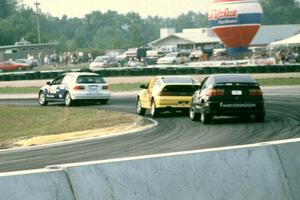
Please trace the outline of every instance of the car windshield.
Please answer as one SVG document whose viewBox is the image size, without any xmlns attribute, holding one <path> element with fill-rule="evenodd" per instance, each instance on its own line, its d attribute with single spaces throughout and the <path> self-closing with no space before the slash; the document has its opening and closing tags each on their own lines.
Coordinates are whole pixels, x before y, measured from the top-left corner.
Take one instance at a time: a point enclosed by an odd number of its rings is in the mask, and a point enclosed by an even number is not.
<svg viewBox="0 0 300 200">
<path fill-rule="evenodd" d="M 102 62 L 110 60 L 109 59 L 109 57 L 105 57 L 107 56 L 103 57 L 96 57 L 94 61 L 97 62 Z"/>
<path fill-rule="evenodd" d="M 20 59 L 15 60 L 16 63 L 26 63 L 26 60 Z"/>
<path fill-rule="evenodd" d="M 89 75 L 84 75 L 80 76 L 77 78 L 76 83 L 83 84 L 91 84 L 95 83 L 99 84 L 106 83 L 102 77 L 101 76 L 91 75 L 93 76 Z"/>
<path fill-rule="evenodd" d="M 166 57 L 176 57 L 177 54 L 175 53 L 169 53 L 164 56 Z"/>
<path fill-rule="evenodd" d="M 181 84 L 192 84 L 194 85 L 198 83 L 191 77 L 162 77 L 162 81 L 165 83 L 170 84 L 174 83 L 178 84 L 176 83 Z"/>
</svg>

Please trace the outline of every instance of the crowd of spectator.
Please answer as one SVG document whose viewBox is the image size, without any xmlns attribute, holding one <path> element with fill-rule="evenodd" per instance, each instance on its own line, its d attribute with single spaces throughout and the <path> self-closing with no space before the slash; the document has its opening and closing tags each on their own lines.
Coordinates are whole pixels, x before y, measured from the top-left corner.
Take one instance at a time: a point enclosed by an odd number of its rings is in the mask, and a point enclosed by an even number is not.
<svg viewBox="0 0 300 200">
<path fill-rule="evenodd" d="M 43 56 L 39 54 L 38 59 L 39 63 L 40 63 L 43 65 L 52 64 L 56 65 L 57 64 L 62 64 L 66 65 L 71 64 L 79 64 L 83 62 L 84 62 L 84 53 L 81 51 L 77 51 L 77 50 L 74 52 L 64 52 L 59 54 L 55 52 L 50 53 L 52 54 L 47 54 L 42 57 Z M 89 55 L 90 56 L 91 56 L 90 52 Z"/>
<path fill-rule="evenodd" d="M 289 48 L 287 49 L 279 49 L 276 54 L 276 59 L 277 63 L 281 64 L 288 63 L 293 63 L 297 62 L 299 58 L 299 54 L 296 50 L 296 49 Z"/>
</svg>

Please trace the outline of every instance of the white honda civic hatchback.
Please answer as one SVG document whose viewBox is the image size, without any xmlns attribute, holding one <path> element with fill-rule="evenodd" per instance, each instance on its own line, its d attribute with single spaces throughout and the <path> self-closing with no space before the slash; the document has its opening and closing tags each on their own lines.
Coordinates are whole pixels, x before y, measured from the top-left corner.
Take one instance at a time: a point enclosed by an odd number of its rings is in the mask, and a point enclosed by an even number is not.
<svg viewBox="0 0 300 200">
<path fill-rule="evenodd" d="M 111 97 L 111 93 L 109 90 L 109 86 L 101 76 L 95 73 L 79 72 L 71 72 L 62 74 L 57 77 L 51 82 L 47 82 L 47 85 L 44 86 L 39 90 L 38 99 L 40 105 L 46 105 L 50 102 L 64 102 L 66 106 L 72 106 L 75 101 L 82 101 L 82 100 L 94 102 L 98 102 L 104 104 L 108 102 Z"/>
</svg>

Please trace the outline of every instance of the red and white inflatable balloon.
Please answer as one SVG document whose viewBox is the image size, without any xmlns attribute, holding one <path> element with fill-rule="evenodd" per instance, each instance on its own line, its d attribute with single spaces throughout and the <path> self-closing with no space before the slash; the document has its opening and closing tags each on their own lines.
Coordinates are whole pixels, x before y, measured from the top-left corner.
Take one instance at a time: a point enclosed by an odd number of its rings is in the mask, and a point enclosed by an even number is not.
<svg viewBox="0 0 300 200">
<path fill-rule="evenodd" d="M 259 0 L 212 0 L 211 8 L 209 10 L 208 14 L 208 18 L 210 26 L 218 37 L 219 37 L 224 44 L 226 48 L 228 48 L 230 54 L 232 55 L 247 51 L 249 45 L 255 36 L 260 27 L 263 13 L 262 8 L 258 1 Z"/>
</svg>

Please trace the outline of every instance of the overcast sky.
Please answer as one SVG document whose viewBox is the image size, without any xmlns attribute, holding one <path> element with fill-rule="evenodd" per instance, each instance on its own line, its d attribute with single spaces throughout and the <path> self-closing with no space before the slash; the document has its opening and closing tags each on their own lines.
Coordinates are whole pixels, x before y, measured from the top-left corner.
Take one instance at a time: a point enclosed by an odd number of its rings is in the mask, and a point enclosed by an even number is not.
<svg viewBox="0 0 300 200">
<path fill-rule="evenodd" d="M 53 16 L 60 17 L 65 14 L 69 17 L 78 17 L 82 18 L 86 14 L 90 13 L 91 11 L 100 10 L 101 12 L 105 12 L 108 10 L 113 10 L 123 14 L 132 11 L 139 13 L 142 17 L 153 16 L 157 15 L 164 17 L 176 17 L 181 14 L 189 11 L 200 12 L 198 11 L 205 12 L 209 4 L 210 0 L 23 0 L 24 4 L 29 6 L 34 7 L 34 2 L 38 1 L 40 3 L 40 7 L 43 13 L 49 13 Z"/>
</svg>

